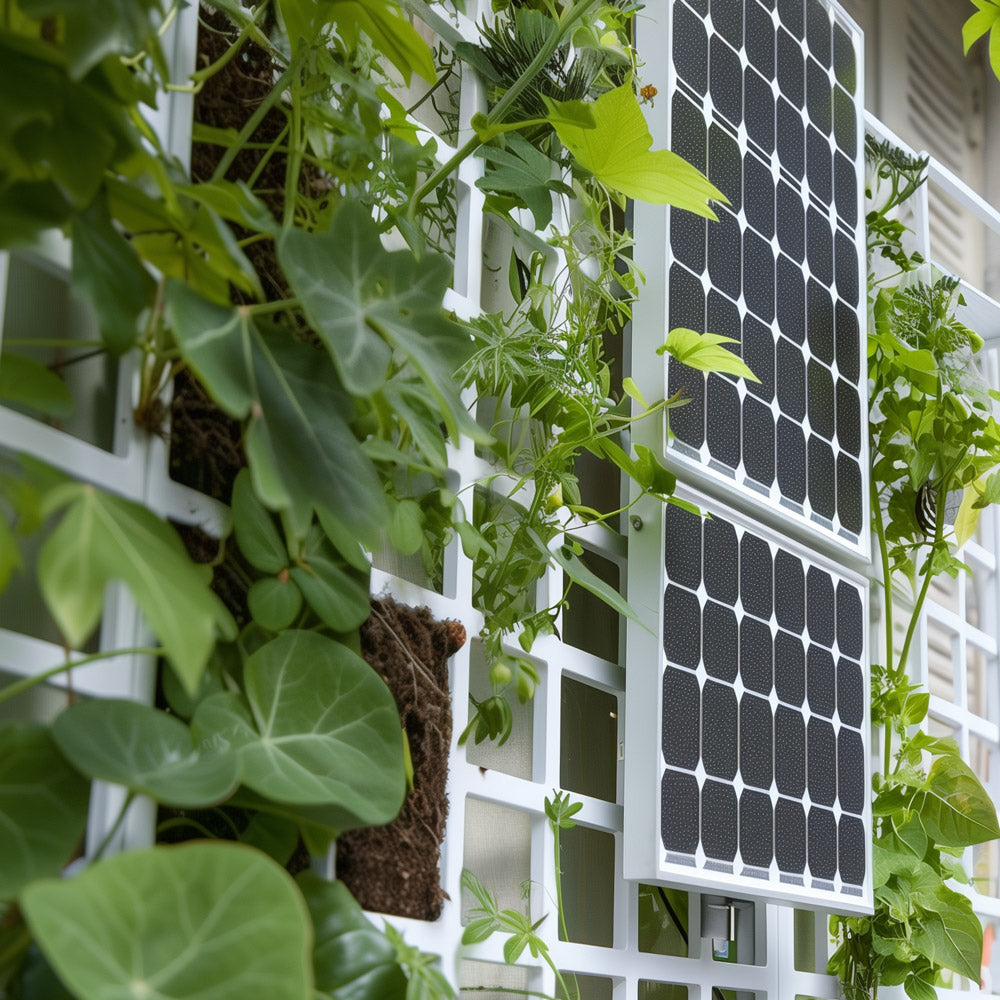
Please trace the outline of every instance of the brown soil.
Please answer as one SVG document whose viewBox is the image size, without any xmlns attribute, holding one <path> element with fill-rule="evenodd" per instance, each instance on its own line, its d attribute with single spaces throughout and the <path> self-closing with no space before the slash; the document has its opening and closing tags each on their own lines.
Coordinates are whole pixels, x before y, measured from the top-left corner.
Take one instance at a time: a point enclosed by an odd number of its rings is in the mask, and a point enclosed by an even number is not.
<svg viewBox="0 0 1000 1000">
<path fill-rule="evenodd" d="M 457 621 L 436 622 L 428 608 L 411 609 L 388 596 L 372 600 L 372 614 L 361 630 L 362 654 L 392 690 L 407 737 L 413 764 L 414 784 L 397 819 L 387 826 L 349 831 L 337 840 L 336 871 L 365 909 L 432 921 L 440 915 L 444 893 L 440 885 L 439 860 L 447 816 L 447 766 L 452 730 L 447 661 L 465 642 L 465 628 Z"/>
</svg>

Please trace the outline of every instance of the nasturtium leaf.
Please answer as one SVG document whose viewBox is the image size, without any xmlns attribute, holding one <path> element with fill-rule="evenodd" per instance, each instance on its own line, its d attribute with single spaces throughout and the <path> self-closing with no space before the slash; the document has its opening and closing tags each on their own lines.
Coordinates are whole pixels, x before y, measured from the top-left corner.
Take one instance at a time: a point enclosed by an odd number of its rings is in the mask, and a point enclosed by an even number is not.
<svg viewBox="0 0 1000 1000">
<path fill-rule="evenodd" d="M 73 410 L 73 398 L 68 386 L 61 378 L 46 366 L 33 359 L 13 352 L 5 351 L 0 356 L 0 403 L 25 407 L 43 415 L 59 418 L 67 417 Z"/>
<path fill-rule="evenodd" d="M 181 282 L 167 282 L 166 313 L 183 356 L 201 378 L 212 397 L 231 417 L 250 418 L 246 446 L 255 493 L 269 507 L 286 511 L 297 534 L 306 534 L 313 508 L 325 508 L 328 522 L 338 521 L 354 537 L 374 545 L 386 516 L 382 487 L 373 465 L 363 452 L 347 422 L 354 416 L 350 401 L 340 388 L 332 364 L 323 352 L 276 329 L 259 327 L 244 311 L 213 305 Z"/>
<path fill-rule="evenodd" d="M 61 755 L 45 726 L 30 722 L 12 722 L 0 726 L 0 883 L 0 901 L 13 899 L 23 887 L 36 879 L 57 875 L 70 858 L 85 828 L 89 796 L 89 784 Z"/>
<path fill-rule="evenodd" d="M 312 1000 L 311 928 L 307 910 L 290 876 L 263 853 L 239 844 L 197 843 L 127 852 L 99 862 L 70 879 L 37 881 L 22 893 L 20 904 L 37 943 L 78 1000 L 245 1000 L 249 997 L 266 997 L 270 1000 Z"/>
<path fill-rule="evenodd" d="M 88 484 L 70 483 L 53 490 L 46 498 L 46 513 L 66 508 L 58 524 L 41 549 L 38 566 L 40 587 L 47 606 L 70 645 L 80 647 L 98 623 L 106 584 L 116 579 L 125 582 L 189 693 L 195 691 L 217 636 L 234 639 L 236 630 L 231 615 L 210 589 L 211 571 L 192 562 L 176 532 L 143 506 L 100 491 Z"/>
<path fill-rule="evenodd" d="M 1000 838 L 996 807 L 972 770 L 959 757 L 949 755 L 937 758 L 931 766 L 925 788 L 914 795 L 909 807 L 916 809 L 927 833 L 936 842 L 945 846 L 964 847 Z"/>
<path fill-rule="evenodd" d="M 242 555 L 257 569 L 266 573 L 278 573 L 288 565 L 288 554 L 269 511 L 262 505 L 253 492 L 250 473 L 245 469 L 241 469 L 234 483 L 232 498 L 233 528 Z"/>
<path fill-rule="evenodd" d="M 487 166 L 484 176 L 476 181 L 476 186 L 484 191 L 501 193 L 513 196 L 516 202 L 528 208 L 533 214 L 536 230 L 546 230 L 552 218 L 552 160 L 516 132 L 505 136 L 502 145 L 492 145 L 481 147 L 479 154 L 485 159 Z"/>
<path fill-rule="evenodd" d="M 156 285 L 153 279 L 143 266 L 134 248 L 113 225 L 104 198 L 98 198 L 85 212 L 74 216 L 71 227 L 72 247 L 72 277 L 75 290 L 88 297 L 97 314 L 102 338 L 113 354 L 122 354 L 133 346 L 139 333 L 140 317 L 145 308 L 152 303 Z"/>
<path fill-rule="evenodd" d="M 116 699 L 83 701 L 63 711 L 52 725 L 52 735 L 65 757 L 88 777 L 120 784 L 167 805 L 183 808 L 202 808 L 221 802 L 234 792 L 239 782 L 237 755 L 208 742 L 196 748 L 189 727 L 179 719 L 160 710 L 131 701 Z"/>
<path fill-rule="evenodd" d="M 675 328 L 668 333 L 665 343 L 657 350 L 657 354 L 667 353 L 682 363 L 699 371 L 724 373 L 743 377 L 754 382 L 760 381 L 740 357 L 721 345 L 739 342 L 732 338 L 712 333 L 701 333 L 685 328 Z"/>
<path fill-rule="evenodd" d="M 273 576 L 254 581 L 247 593 L 248 607 L 253 620 L 269 631 L 277 632 L 289 627 L 301 611 L 303 594 L 301 590 L 292 579 L 283 579 Z"/>
<path fill-rule="evenodd" d="M 315 988 L 325 1000 L 405 1000 L 407 989 L 407 979 L 396 958 L 396 950 L 385 936 L 370 922 L 343 882 L 329 882 L 306 870 L 295 878 L 309 908 L 315 935 L 313 962 Z"/>
<path fill-rule="evenodd" d="M 385 384 L 394 350 L 407 360 L 433 392 L 442 408 L 442 417 L 453 435 L 470 421 L 454 385 L 454 373 L 472 352 L 472 341 L 463 328 L 445 317 L 441 305 L 451 277 L 452 263 L 440 254 L 427 253 L 418 261 L 409 250 L 385 251 L 368 209 L 360 201 L 352 199 L 341 203 L 325 232 L 308 233 L 300 229 L 289 229 L 278 244 L 278 258 L 295 295 L 299 298 L 312 325 L 329 352 L 347 389 L 357 395 L 369 396 Z"/>
<path fill-rule="evenodd" d="M 191 724 L 198 739 L 217 732 L 237 750 L 241 758 L 245 785 L 259 794 L 286 804 L 324 807 L 327 818 L 335 818 L 340 829 L 390 822 L 401 808 L 405 790 L 399 716 L 388 688 L 367 663 L 340 643 L 311 631 L 287 631 L 253 653 L 244 666 L 244 680 L 247 704 L 231 693 L 215 694 L 200 705 Z"/>
<path fill-rule="evenodd" d="M 631 198 L 656 204 L 668 204 L 713 219 L 717 218 L 707 203 L 711 200 L 728 203 L 728 199 L 699 171 L 676 154 L 666 149 L 650 150 L 653 140 L 631 84 L 627 83 L 605 93 L 588 106 L 594 121 L 593 127 L 586 127 L 570 122 L 574 106 L 582 102 L 559 102 L 545 98 L 549 119 L 560 139 L 580 165 L 609 187 Z"/>
</svg>

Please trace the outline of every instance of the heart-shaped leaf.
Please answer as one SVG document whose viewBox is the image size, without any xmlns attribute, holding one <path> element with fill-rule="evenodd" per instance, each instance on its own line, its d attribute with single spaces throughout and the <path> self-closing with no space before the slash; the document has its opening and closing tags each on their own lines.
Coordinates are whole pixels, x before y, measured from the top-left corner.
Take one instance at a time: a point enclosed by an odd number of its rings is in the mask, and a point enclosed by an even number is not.
<svg viewBox="0 0 1000 1000">
<path fill-rule="evenodd" d="M 330 1000 L 404 1000 L 407 988 L 407 979 L 396 959 L 396 950 L 385 936 L 366 918 L 360 906 L 343 883 L 325 881 L 311 871 L 300 873 L 296 880 L 308 906 L 315 933 L 313 959 L 316 990 Z"/>
<path fill-rule="evenodd" d="M 406 792 L 399 716 L 390 691 L 367 663 L 340 643 L 313 632 L 291 630 L 259 648 L 246 662 L 243 676 L 248 705 L 232 693 L 215 694 L 200 704 L 192 724 L 197 738 L 219 733 L 240 753 L 245 784 L 259 794 L 286 804 L 324 807 L 326 817 L 341 829 L 387 823 L 396 816 Z"/>
<path fill-rule="evenodd" d="M 162 711 L 130 701 L 115 699 L 82 702 L 62 712 L 53 723 L 53 736 L 67 759 L 89 777 L 119 783 L 168 805 L 184 808 L 201 808 L 223 801 L 236 789 L 239 780 L 237 755 L 209 744 L 195 748 L 189 727 L 177 718 Z"/>
<path fill-rule="evenodd" d="M 10 900 L 27 884 L 38 878 L 56 875 L 69 859 L 85 828 L 90 786 L 59 752 L 45 727 L 30 722 L 14 722 L 0 727 L 0 890 L 0 900 Z"/>
<path fill-rule="evenodd" d="M 21 894 L 21 907 L 38 944 L 65 983 L 80 1000 L 98 1000 L 155 998 L 159 1000 L 237 1000 L 265 996 L 270 1000 L 312 1000 L 311 931 L 307 910 L 289 874 L 262 853 L 238 844 L 194 843 L 124 853 L 93 865 L 71 879 L 38 881 Z"/>
<path fill-rule="evenodd" d="M 114 579 L 126 583 L 189 693 L 195 692 L 217 634 L 234 639 L 236 630 L 232 617 L 209 587 L 211 571 L 192 562 L 175 531 L 146 508 L 81 483 L 68 483 L 53 490 L 44 501 L 47 514 L 66 506 L 62 519 L 41 550 L 38 567 L 41 590 L 51 613 L 71 646 L 81 646 L 98 623 L 106 584 Z"/>
</svg>

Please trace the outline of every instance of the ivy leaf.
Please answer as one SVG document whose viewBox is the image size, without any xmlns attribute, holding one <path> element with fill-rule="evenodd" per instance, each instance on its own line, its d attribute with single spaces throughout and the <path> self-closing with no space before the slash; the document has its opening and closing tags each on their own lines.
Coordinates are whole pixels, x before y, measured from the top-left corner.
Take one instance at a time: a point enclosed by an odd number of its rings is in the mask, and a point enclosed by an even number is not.
<svg viewBox="0 0 1000 1000">
<path fill-rule="evenodd" d="M 579 102 L 557 102 L 545 97 L 549 119 L 560 139 L 581 166 L 603 183 L 628 197 L 656 204 L 669 204 L 712 219 L 717 218 L 707 203 L 712 200 L 728 204 L 728 200 L 705 176 L 675 153 L 665 149 L 650 150 L 653 140 L 630 82 L 602 94 L 588 109 L 592 113 L 594 125 L 591 129 L 570 122 Z"/>
<path fill-rule="evenodd" d="M 396 959 L 396 950 L 390 942 L 367 918 L 345 884 L 340 881 L 329 882 L 310 871 L 304 871 L 295 878 L 308 907 L 315 933 L 313 964 L 316 991 L 326 1000 L 405 1000 L 408 981 Z"/>
<path fill-rule="evenodd" d="M 997 26 L 1000 21 L 1000 5 L 994 0 L 971 0 L 979 10 L 964 22 L 962 30 L 965 55 L 976 41 L 988 32 L 990 34 L 989 47 L 990 63 L 995 75 L 1000 79 L 1000 31 Z"/>
<path fill-rule="evenodd" d="M 217 1000 L 232 1000 L 262 994 L 273 1000 L 312 1000 L 311 929 L 305 905 L 289 874 L 264 854 L 246 846 L 227 843 L 200 842 L 123 853 L 90 866 L 72 879 L 37 881 L 21 895 L 21 907 L 39 946 L 65 983 L 79 1000 L 107 1000 L 111 997 L 149 997 L 190 1000 L 211 996 Z"/>
<path fill-rule="evenodd" d="M 41 549 L 38 567 L 40 586 L 49 609 L 70 646 L 81 647 L 98 623 L 106 584 L 115 579 L 126 583 L 188 692 L 193 694 L 218 634 L 227 639 L 235 638 L 235 625 L 229 612 L 210 589 L 211 569 L 192 562 L 176 532 L 145 507 L 102 492 L 87 484 L 69 483 L 52 490 L 45 499 L 45 514 L 66 508 L 60 522 Z"/>
<path fill-rule="evenodd" d="M 249 419 L 246 444 L 255 493 L 268 506 L 288 512 L 296 535 L 306 534 L 314 507 L 325 509 L 328 519 L 339 522 L 348 533 L 374 546 L 387 516 L 381 482 L 350 428 L 353 409 L 324 353 L 273 328 L 258 326 L 245 311 L 213 305 L 181 282 L 169 281 L 166 290 L 166 313 L 184 358 L 197 373 L 214 399 L 230 416 Z"/>
<path fill-rule="evenodd" d="M 675 328 L 668 333 L 665 343 L 657 349 L 657 354 L 661 355 L 667 353 L 685 365 L 701 371 L 731 374 L 756 382 L 760 381 L 742 359 L 721 345 L 728 343 L 739 343 L 735 339 L 712 333 L 701 333 L 685 328 Z"/>
<path fill-rule="evenodd" d="M 366 207 L 358 200 L 346 200 L 340 204 L 326 232 L 311 233 L 291 228 L 278 243 L 278 258 L 295 295 L 299 298 L 309 320 L 329 352 L 348 392 L 368 397 L 386 384 L 394 351 L 398 353 L 397 363 L 409 362 L 437 398 L 450 433 L 455 437 L 460 429 L 482 436 L 470 419 L 454 385 L 454 373 L 472 353 L 472 339 L 461 326 L 444 317 L 441 304 L 451 278 L 452 264 L 441 255 L 429 253 L 418 261 L 408 250 L 386 251 L 382 246 L 377 228 Z"/>
<path fill-rule="evenodd" d="M 0 900 L 12 900 L 23 887 L 37 879 L 56 875 L 70 858 L 86 825 L 90 786 L 60 753 L 44 726 L 29 722 L 11 722 L 0 727 L 0 858 Z"/>
<path fill-rule="evenodd" d="M 247 703 L 228 691 L 211 696 L 199 705 L 191 725 L 199 741 L 217 733 L 227 740 L 241 758 L 245 784 L 260 795 L 293 807 L 322 807 L 324 822 L 340 830 L 392 821 L 401 806 L 405 792 L 400 722 L 393 697 L 380 677 L 363 660 L 344 645 L 314 632 L 289 630 L 257 649 L 244 664 L 244 680 Z"/>
<path fill-rule="evenodd" d="M 516 132 L 505 136 L 504 146 L 493 145 L 482 147 L 478 153 L 486 160 L 487 168 L 484 176 L 476 181 L 476 186 L 485 191 L 512 195 L 517 204 L 527 207 L 533 214 L 536 230 L 546 230 L 552 218 L 552 177 L 553 161 Z"/>
<path fill-rule="evenodd" d="M 25 407 L 44 415 L 59 418 L 67 417 L 72 413 L 74 405 L 72 394 L 64 381 L 50 369 L 31 358 L 11 352 L 3 352 L 0 356 L 0 401 Z"/>
<path fill-rule="evenodd" d="M 184 808 L 202 808 L 221 802 L 234 792 L 238 784 L 238 763 L 235 754 L 219 751 L 210 745 L 195 748 L 189 727 L 174 716 L 148 706 L 121 699 L 96 699 L 77 704 L 63 711 L 53 723 L 53 736 L 66 758 L 88 777 L 118 783 L 168 805 Z"/>
</svg>

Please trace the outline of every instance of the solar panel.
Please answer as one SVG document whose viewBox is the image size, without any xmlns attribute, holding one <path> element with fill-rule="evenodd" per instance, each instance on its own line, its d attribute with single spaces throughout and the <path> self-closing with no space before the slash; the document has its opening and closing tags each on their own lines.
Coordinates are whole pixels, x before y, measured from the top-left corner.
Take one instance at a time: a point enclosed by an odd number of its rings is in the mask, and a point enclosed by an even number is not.
<svg viewBox="0 0 1000 1000">
<path fill-rule="evenodd" d="M 630 656 L 626 759 L 626 872 L 632 877 L 682 883 L 795 901 L 804 905 L 863 911 L 870 905 L 870 776 L 867 746 L 867 586 L 864 579 L 706 497 L 684 492 L 707 516 L 667 505 L 662 520 L 659 648 L 653 672 Z M 653 541 L 648 535 L 642 542 L 648 561 Z"/>
<path fill-rule="evenodd" d="M 866 503 L 862 471 L 867 459 L 862 428 L 867 404 L 862 359 L 865 251 L 859 180 L 863 176 L 862 107 L 858 93 L 860 35 L 851 23 L 821 0 L 781 3 L 678 0 L 671 5 L 671 80 L 668 134 L 670 147 L 704 171 L 729 200 L 713 223 L 684 212 L 673 213 L 669 224 L 666 326 L 726 334 L 761 382 L 754 383 L 719 374 L 702 375 L 671 359 L 666 370 L 667 393 L 682 392 L 691 402 L 669 413 L 669 455 L 797 518 L 801 523 L 861 553 L 867 552 Z"/>
</svg>

